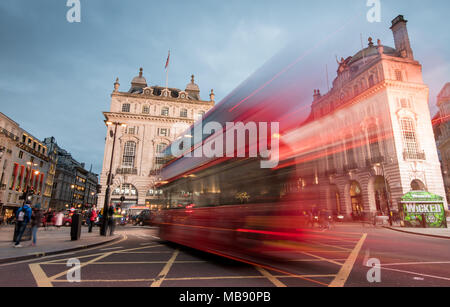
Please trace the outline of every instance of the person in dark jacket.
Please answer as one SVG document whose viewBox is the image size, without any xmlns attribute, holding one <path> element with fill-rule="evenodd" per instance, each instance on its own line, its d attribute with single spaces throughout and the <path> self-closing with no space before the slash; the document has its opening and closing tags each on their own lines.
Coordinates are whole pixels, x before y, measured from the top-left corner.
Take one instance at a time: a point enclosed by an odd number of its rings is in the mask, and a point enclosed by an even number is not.
<svg viewBox="0 0 450 307">
<path fill-rule="evenodd" d="M 32 210 L 30 206 L 28 204 L 24 204 L 23 207 L 19 208 L 16 213 L 16 223 L 17 221 L 18 232 L 16 240 L 14 247 L 18 248 L 23 246 L 20 243 L 20 242 L 25 231 L 27 224 L 30 222 L 32 214 Z"/>
<path fill-rule="evenodd" d="M 41 206 L 38 202 L 34 207 L 31 219 L 32 231 L 32 238 L 33 238 L 32 242 L 32 246 L 36 246 L 37 234 L 38 229 L 41 225 L 43 216 L 41 210 Z"/>
</svg>

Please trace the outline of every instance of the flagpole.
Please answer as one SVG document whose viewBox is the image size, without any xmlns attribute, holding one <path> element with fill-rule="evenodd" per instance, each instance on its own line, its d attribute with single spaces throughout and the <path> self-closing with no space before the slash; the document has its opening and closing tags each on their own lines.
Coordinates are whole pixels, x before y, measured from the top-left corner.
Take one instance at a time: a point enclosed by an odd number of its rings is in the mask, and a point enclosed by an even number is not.
<svg viewBox="0 0 450 307">
<path fill-rule="evenodd" d="M 166 89 L 168 89 L 168 75 L 169 67 L 167 67 L 166 72 Z"/>
<path fill-rule="evenodd" d="M 169 67 L 170 55 L 170 51 L 169 49 L 168 56 L 166 63 L 166 89 L 168 89 L 168 81 Z"/>
</svg>

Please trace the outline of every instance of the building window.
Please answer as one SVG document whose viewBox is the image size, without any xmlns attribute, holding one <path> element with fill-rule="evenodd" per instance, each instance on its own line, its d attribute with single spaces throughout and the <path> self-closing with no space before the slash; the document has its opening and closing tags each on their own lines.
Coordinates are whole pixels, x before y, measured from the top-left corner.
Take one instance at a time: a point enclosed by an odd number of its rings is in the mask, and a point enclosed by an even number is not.
<svg viewBox="0 0 450 307">
<path fill-rule="evenodd" d="M 166 128 L 159 128 L 158 130 L 158 134 L 159 136 L 163 136 L 168 137 L 169 135 L 168 129 Z"/>
<path fill-rule="evenodd" d="M 200 120 L 201 119 L 205 116 L 205 112 L 203 111 L 201 111 L 197 113 L 197 117 L 196 120 Z"/>
<path fill-rule="evenodd" d="M 158 144 L 156 148 L 156 152 L 157 154 L 161 154 L 167 146 L 167 144 L 161 143 L 162 144 Z"/>
<path fill-rule="evenodd" d="M 369 87 L 371 87 L 375 85 L 374 78 L 374 77 L 375 76 L 371 75 L 368 80 L 369 84 Z"/>
<path fill-rule="evenodd" d="M 128 167 L 130 168 L 134 167 L 135 156 L 136 152 L 136 143 L 132 141 L 130 141 L 125 143 L 124 150 L 123 159 L 123 163 L 122 163 L 124 167 Z"/>
<path fill-rule="evenodd" d="M 180 112 L 180 117 L 186 118 L 188 115 L 188 110 L 186 109 L 182 109 Z"/>
<path fill-rule="evenodd" d="M 136 128 L 134 127 L 129 127 L 128 130 L 128 134 L 134 135 L 136 132 Z"/>
<path fill-rule="evenodd" d="M 165 108 L 162 108 L 161 112 L 161 116 L 169 116 L 169 108 L 167 107 L 163 107 Z"/>
<path fill-rule="evenodd" d="M 129 113 L 130 111 L 130 104 L 128 103 L 126 103 L 122 105 L 122 112 L 126 112 Z"/>
<path fill-rule="evenodd" d="M 401 121 L 402 136 L 403 140 L 404 150 L 404 159 L 423 159 L 423 153 L 419 153 L 419 148 L 417 140 L 417 136 L 415 126 L 413 120 L 409 118 L 402 118 Z"/>
<path fill-rule="evenodd" d="M 411 108 L 411 105 L 408 99 L 401 99 L 400 102 L 401 107 L 404 108 Z"/>
<path fill-rule="evenodd" d="M 20 159 L 23 159 L 23 151 L 20 151 L 18 156 L 19 156 Z"/>
<path fill-rule="evenodd" d="M 116 188 L 113 192 L 112 195 L 117 195 L 132 196 L 134 197 L 138 195 L 136 187 L 130 184 L 122 184 L 121 186 Z"/>
<path fill-rule="evenodd" d="M 162 157 L 156 157 L 155 161 L 156 167 L 161 167 L 164 163 L 164 158 Z"/>
<path fill-rule="evenodd" d="M 395 77 L 397 81 L 403 81 L 402 71 L 400 70 L 396 70 L 395 73 Z"/>
<path fill-rule="evenodd" d="M 143 106 L 142 113 L 145 114 L 149 114 L 150 112 L 150 107 L 148 105 L 144 105 L 146 106 Z"/>
<path fill-rule="evenodd" d="M 378 162 L 381 156 L 380 146 L 378 136 L 377 125 L 373 124 L 368 127 L 369 145 L 372 162 Z"/>
</svg>

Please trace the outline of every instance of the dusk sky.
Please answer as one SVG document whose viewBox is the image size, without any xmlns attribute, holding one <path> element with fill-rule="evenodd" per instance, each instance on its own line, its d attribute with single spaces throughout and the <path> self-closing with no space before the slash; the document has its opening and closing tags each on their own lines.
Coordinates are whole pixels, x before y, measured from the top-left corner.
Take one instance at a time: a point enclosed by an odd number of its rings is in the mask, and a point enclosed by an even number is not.
<svg viewBox="0 0 450 307">
<path fill-rule="evenodd" d="M 318 81 L 316 87 L 325 93 L 327 89 L 325 67 L 328 64 L 330 83 L 336 77 L 336 58 L 351 56 L 361 49 L 361 33 L 366 47 L 368 36 L 381 40 L 384 45 L 394 46 L 390 23 L 400 13 L 408 20 L 408 29 L 415 57 L 423 66 L 424 81 L 430 88 L 430 105 L 432 114 L 436 113 L 436 96 L 445 83 L 450 81 L 449 0 L 381 0 L 381 22 L 369 23 L 366 17 L 367 11 L 366 0 L 317 1 L 289 0 L 272 1 L 264 0 L 179 0 L 156 1 L 148 0 L 81 0 L 81 23 L 69 23 L 66 19 L 66 0 L 1 0 L 0 5 L 0 110 L 40 140 L 53 135 L 61 147 L 71 152 L 77 161 L 84 162 L 97 173 L 101 171 L 106 130 L 102 111 L 109 111 L 110 96 L 115 78 L 119 77 L 122 91 L 128 91 L 132 77 L 137 75 L 140 67 L 144 67 L 144 75 L 150 85 L 165 85 L 164 67 L 169 48 L 171 52 L 169 86 L 184 89 L 193 73 L 196 77 L 196 83 L 200 86 L 202 98 L 206 100 L 211 89 L 215 91 L 218 102 L 278 52 L 291 43 L 318 46 L 312 64 L 318 68 L 305 72 L 303 77 Z"/>
</svg>

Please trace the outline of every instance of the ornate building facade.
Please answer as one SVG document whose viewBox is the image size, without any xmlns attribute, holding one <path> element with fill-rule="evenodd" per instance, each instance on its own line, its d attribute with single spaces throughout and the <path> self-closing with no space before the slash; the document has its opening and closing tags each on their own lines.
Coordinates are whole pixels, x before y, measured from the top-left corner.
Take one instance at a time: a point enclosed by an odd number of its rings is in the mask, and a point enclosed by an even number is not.
<svg viewBox="0 0 450 307">
<path fill-rule="evenodd" d="M 369 212 L 385 215 L 398 210 L 400 198 L 410 190 L 425 190 L 446 197 L 432 126 L 429 107 L 429 87 L 423 83 L 421 64 L 414 59 L 406 25 L 407 21 L 401 15 L 393 20 L 391 29 L 394 37 L 395 48 L 382 45 L 379 39 L 376 46 L 370 37 L 368 47 L 339 62 L 337 76 L 330 91 L 324 95 L 315 89 L 310 118 L 301 127 L 288 137 L 294 138 L 298 137 L 311 139 L 311 147 L 304 157 L 305 162 L 299 173 L 301 187 L 315 189 L 321 204 L 340 214 L 348 216 L 360 216 Z"/>
<path fill-rule="evenodd" d="M 196 121 L 206 114 L 214 105 L 214 93 L 212 89 L 208 101 L 201 100 L 199 87 L 192 76 L 191 81 L 184 90 L 148 85 L 141 68 L 138 76 L 132 80 L 130 89 L 124 92 L 119 91 L 120 86 L 118 78 L 115 83 L 112 95 L 110 111 L 104 113 L 106 123 L 110 124 L 107 129 L 102 172 L 100 180 L 101 190 L 98 200 L 98 205 L 101 209 L 104 204 L 108 173 L 112 164 L 113 181 L 111 187 L 111 203 L 118 203 L 123 196 L 124 200 L 124 206 L 145 205 L 150 208 L 158 207 L 158 196 L 160 191 L 154 189 L 154 185 L 159 179 L 159 171 L 164 161 L 158 154 Z"/>
<path fill-rule="evenodd" d="M 18 207 L 22 206 L 24 201 L 20 199 L 26 189 L 33 189 L 35 193 L 31 200 L 32 205 L 40 203 L 43 210 L 49 208 L 57 160 L 56 153 L 48 149 L 46 145 L 28 132 L 23 129 L 15 122 L 5 115 L 0 112 L 0 169 L 1 173 L 0 178 L 0 214 L 8 219 Z"/>
<path fill-rule="evenodd" d="M 98 183 L 98 175 L 85 169 L 85 163 L 81 163 L 74 159 L 70 153 L 58 146 L 58 145 L 54 137 L 49 137 L 44 140 L 44 143 L 50 151 L 55 152 L 58 158 L 51 197 L 50 208 L 58 210 L 66 210 L 72 208 L 84 210 L 98 204 L 97 203 Z"/>
<path fill-rule="evenodd" d="M 450 83 L 447 83 L 442 89 L 438 95 L 437 100 L 437 105 L 439 109 L 439 112 L 433 120 L 434 131 L 435 131 L 436 142 L 440 156 L 442 167 L 442 171 L 444 179 L 444 183 L 446 190 L 448 200 L 450 197 L 450 121 L 449 123 L 450 115 Z"/>
</svg>

